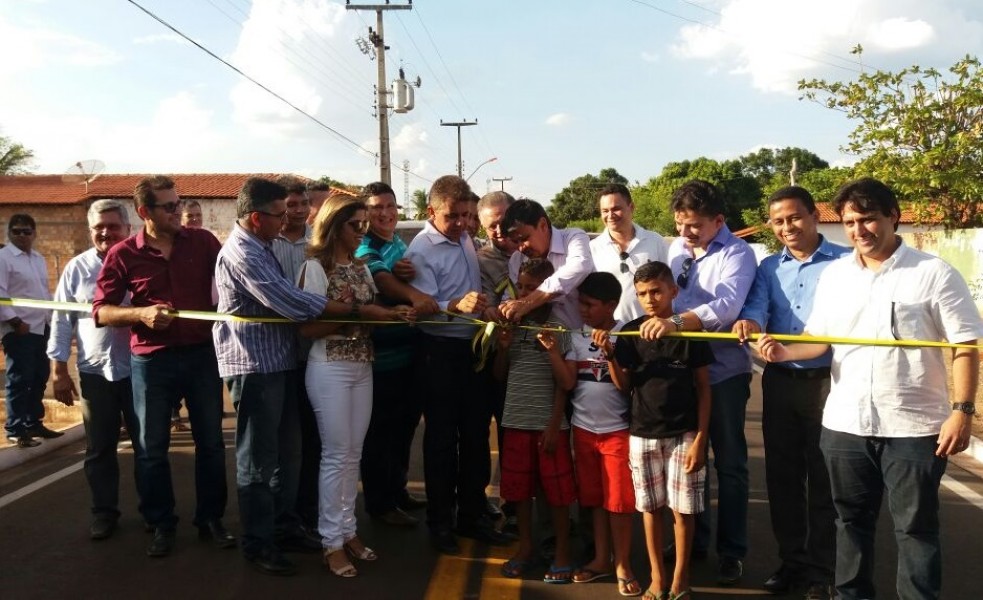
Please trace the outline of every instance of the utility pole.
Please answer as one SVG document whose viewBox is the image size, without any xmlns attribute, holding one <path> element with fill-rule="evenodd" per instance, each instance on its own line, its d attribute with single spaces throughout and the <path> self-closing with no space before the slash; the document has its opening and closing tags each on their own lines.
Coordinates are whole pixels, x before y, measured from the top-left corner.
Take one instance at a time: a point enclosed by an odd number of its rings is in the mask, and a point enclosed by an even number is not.
<svg viewBox="0 0 983 600">
<path fill-rule="evenodd" d="M 491 178 L 493 182 L 494 181 L 502 183 L 501 184 L 501 191 L 505 192 L 504 191 L 504 183 L 507 181 L 512 181 L 513 177 L 509 176 L 510 177 L 498 178 L 494 178 L 496 177 Z"/>
<path fill-rule="evenodd" d="M 440 121 L 440 126 L 452 126 L 457 128 L 457 168 L 458 176 L 463 178 L 463 168 L 461 148 L 461 128 L 467 126 L 473 126 L 478 124 L 477 118 L 473 121 L 464 120 L 459 122 L 448 122 Z"/>
<path fill-rule="evenodd" d="M 389 48 L 384 44 L 383 11 L 390 10 L 412 10 L 412 0 L 404 5 L 389 4 L 389 0 L 383 5 L 350 5 L 350 0 L 346 0 L 346 10 L 372 10 L 376 12 L 377 19 L 376 30 L 369 29 L 369 40 L 374 47 L 378 65 L 377 96 L 377 113 L 379 125 L 380 159 L 380 180 L 391 186 L 390 153 L 388 115 L 389 106 L 387 96 L 388 89 L 385 64 L 385 51 Z"/>
</svg>

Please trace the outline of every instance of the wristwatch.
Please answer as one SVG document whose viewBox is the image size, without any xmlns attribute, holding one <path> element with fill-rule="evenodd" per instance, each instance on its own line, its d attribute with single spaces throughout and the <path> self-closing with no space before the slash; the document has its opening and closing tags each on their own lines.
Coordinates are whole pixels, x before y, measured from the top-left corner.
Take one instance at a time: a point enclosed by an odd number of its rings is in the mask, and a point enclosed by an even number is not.
<svg viewBox="0 0 983 600">
<path fill-rule="evenodd" d="M 683 318 L 678 314 L 673 314 L 669 319 L 675 326 L 677 331 L 682 331 L 684 324 Z"/>
<path fill-rule="evenodd" d="M 976 412 L 976 406 L 974 402 L 961 402 L 957 403 L 952 403 L 952 411 L 959 411 L 965 414 L 970 415 L 974 415 Z"/>
</svg>

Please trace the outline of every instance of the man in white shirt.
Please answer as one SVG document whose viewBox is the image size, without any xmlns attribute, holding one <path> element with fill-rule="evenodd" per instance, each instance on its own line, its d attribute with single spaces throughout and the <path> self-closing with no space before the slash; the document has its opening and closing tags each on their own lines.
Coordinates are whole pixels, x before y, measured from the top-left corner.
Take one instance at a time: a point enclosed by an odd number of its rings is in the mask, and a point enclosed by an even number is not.
<svg viewBox="0 0 983 600">
<path fill-rule="evenodd" d="M 533 200 L 522 199 L 510 204 L 500 226 L 517 246 L 518 251 L 513 254 L 509 261 L 509 276 L 513 283 L 517 281 L 521 264 L 532 258 L 546 259 L 554 266 L 554 272 L 539 287 L 523 299 L 510 299 L 501 304 L 501 313 L 506 319 L 517 322 L 530 312 L 548 302 L 552 303 L 556 316 L 568 327 L 576 329 L 582 326 L 576 288 L 594 268 L 589 245 L 589 239 L 585 232 L 577 228 L 561 229 L 554 227 L 542 206 Z"/>
<path fill-rule="evenodd" d="M 967 449 L 979 375 L 979 350 L 974 348 L 952 349 L 953 405 L 948 404 L 946 369 L 941 349 L 926 347 L 885 347 L 833 344 L 832 385 L 825 407 L 820 445 L 830 474 L 832 496 L 838 514 L 835 583 L 840 599 L 874 598 L 873 559 L 876 519 L 886 494 L 898 544 L 897 595 L 902 598 L 938 598 L 941 590 L 941 560 L 938 489 L 949 457 Z M 901 211 L 892 190 L 879 181 L 867 178 L 844 184 L 832 201 L 855 252 L 830 264 L 820 277 L 812 312 L 805 326 L 807 334 L 838 337 L 940 341 L 973 346 L 983 334 L 983 323 L 964 279 L 945 261 L 909 247 L 895 234 Z M 821 355 L 831 346 L 820 344 L 781 345 L 764 335 L 759 342 L 759 352 L 770 362 L 811 359 Z"/>
<path fill-rule="evenodd" d="M 619 280 L 622 287 L 622 295 L 614 315 L 616 320 L 628 322 L 645 314 L 639 303 L 633 287 L 634 272 L 643 264 L 655 261 L 667 263 L 667 245 L 663 237 L 655 232 L 647 230 L 633 222 L 634 205 L 628 187 L 622 184 L 608 184 L 599 192 L 598 199 L 601 220 L 605 226 L 605 230 L 590 242 L 590 248 L 596 271 L 612 272 Z"/>
<path fill-rule="evenodd" d="M 0 305 L 0 332 L 6 359 L 6 404 L 7 416 L 5 426 L 7 439 L 21 448 L 35 447 L 41 443 L 36 438 L 55 438 L 64 434 L 44 427 L 42 422 L 44 415 L 43 397 L 50 371 L 45 349 L 49 332 L 50 310 Z M 9 244 L 0 249 L 0 297 L 49 300 L 48 274 L 44 258 L 32 248 L 37 235 L 35 220 L 28 214 L 18 213 L 11 216 L 7 229 Z"/>
<path fill-rule="evenodd" d="M 115 531 L 120 513 L 118 505 L 119 487 L 119 465 L 117 457 L 121 417 L 129 432 L 139 436 L 139 425 L 134 411 L 130 373 L 129 331 L 125 328 L 97 328 L 90 314 L 71 311 L 54 311 L 47 351 L 53 370 L 52 384 L 55 400 L 72 407 L 80 393 L 67 368 L 73 340 L 76 346 L 83 421 L 86 438 L 84 468 L 91 495 L 91 510 L 90 537 L 94 540 L 107 539 Z M 95 296 L 96 281 L 107 250 L 131 235 L 126 208 L 118 200 L 102 199 L 90 205 L 87 217 L 93 247 L 73 258 L 66 265 L 55 292 L 55 301 L 89 304 Z M 139 467 L 139 461 L 134 461 L 135 469 Z"/>
</svg>

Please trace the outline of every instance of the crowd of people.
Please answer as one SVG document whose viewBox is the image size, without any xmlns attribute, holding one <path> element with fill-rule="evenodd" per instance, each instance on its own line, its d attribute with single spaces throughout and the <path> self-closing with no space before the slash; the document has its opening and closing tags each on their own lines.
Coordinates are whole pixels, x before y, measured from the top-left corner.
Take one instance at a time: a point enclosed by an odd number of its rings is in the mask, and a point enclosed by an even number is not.
<svg viewBox="0 0 983 600">
<path fill-rule="evenodd" d="M 7 364 L 7 438 L 25 449 L 62 434 L 44 426 L 42 397 L 50 370 L 56 400 L 82 404 L 94 540 L 112 537 L 120 515 L 117 447 L 122 423 L 132 439 L 139 511 L 152 537 L 146 554 L 162 558 L 173 551 L 177 521 L 169 457 L 173 414 L 183 400 L 195 446 L 196 526 L 202 539 L 219 548 L 240 547 L 245 559 L 263 573 L 288 576 L 297 570 L 286 552 L 321 552 L 326 568 L 339 577 L 356 577 L 359 563 L 380 558 L 359 536 L 355 503 L 360 478 L 367 515 L 391 527 L 416 527 L 423 508 L 432 546 L 440 553 L 457 554 L 459 535 L 490 544 L 519 543 L 501 570 L 504 577 L 523 577 L 541 566 L 534 524 L 552 541 L 543 581 L 554 585 L 614 578 L 619 594 L 656 600 L 688 597 L 690 563 L 716 552 L 719 584 L 739 584 L 748 550 L 748 458 L 744 418 L 752 379 L 752 347 L 766 363 L 762 380 L 766 480 L 779 567 L 762 586 L 773 594 L 800 590 L 808 600 L 873 597 L 873 541 L 877 515 L 886 494 L 898 544 L 897 594 L 902 598 L 938 598 L 942 586 L 938 489 L 947 458 L 966 449 L 975 405 L 983 323 L 964 279 L 944 261 L 908 247 L 896 233 L 901 210 L 890 188 L 871 178 L 845 183 L 832 201 L 853 250 L 823 239 L 813 198 L 803 187 L 783 187 L 768 199 L 769 223 L 783 249 L 758 264 L 750 247 L 728 229 L 721 190 L 700 179 L 682 184 L 670 199 L 678 236 L 670 241 L 635 224 L 629 188 L 614 183 L 598 191 L 598 209 L 605 231 L 592 240 L 581 230 L 557 228 L 539 203 L 495 191 L 479 199 L 461 177 L 440 176 L 429 191 L 426 223 L 408 247 L 396 233 L 400 207 L 390 185 L 373 182 L 358 196 L 334 195 L 293 178 L 247 180 L 238 195 L 236 224 L 224 244 L 203 227 L 200 205 L 182 202 L 172 179 L 154 175 L 139 182 L 133 200 L 143 226 L 134 236 L 123 203 L 98 199 L 87 211 L 92 247 L 66 264 L 53 299 L 92 304 L 92 313 L 0 306 L 0 327 Z M 38 231 L 30 214 L 16 214 L 8 220 L 8 245 L 0 250 L 0 297 L 48 299 L 46 262 L 32 247 Z M 771 334 L 939 341 L 965 345 L 952 350 L 952 405 L 941 350 L 928 347 L 777 343 Z M 235 480 L 241 529 L 238 538 L 223 525 L 228 496 L 222 427 L 224 384 L 235 407 Z M 422 415 L 425 422 L 423 446 L 426 499 L 407 492 L 410 446 Z M 641 513 L 650 569 L 647 587 L 631 569 L 631 536 L 636 513 Z M 485 495 L 493 475 L 488 431 L 494 417 L 499 437 L 502 506 Z M 472 339 L 484 322 L 497 322 L 492 358 L 481 363 Z M 590 553 L 575 557 L 569 516 L 577 503 Z M 213 321 L 181 317 L 181 311 L 216 311 L 242 318 Z M 703 341 L 678 332 L 733 332 L 738 340 Z M 73 343 L 77 352 L 79 388 L 67 368 Z M 717 481 L 716 514 L 711 516 L 710 475 Z M 662 531 L 666 505 L 674 530 Z"/>
</svg>

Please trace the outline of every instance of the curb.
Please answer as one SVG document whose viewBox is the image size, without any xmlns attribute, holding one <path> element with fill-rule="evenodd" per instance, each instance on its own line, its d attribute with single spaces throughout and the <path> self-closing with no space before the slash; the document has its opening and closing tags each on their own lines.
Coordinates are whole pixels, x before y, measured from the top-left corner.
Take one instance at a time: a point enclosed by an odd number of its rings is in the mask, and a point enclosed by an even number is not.
<svg viewBox="0 0 983 600">
<path fill-rule="evenodd" d="M 31 448 L 19 448 L 15 446 L 0 448 L 0 472 L 23 464 L 29 461 L 81 440 L 85 439 L 84 428 L 81 422 L 64 430 L 64 435 L 51 440 L 44 440 L 41 445 Z"/>
</svg>

